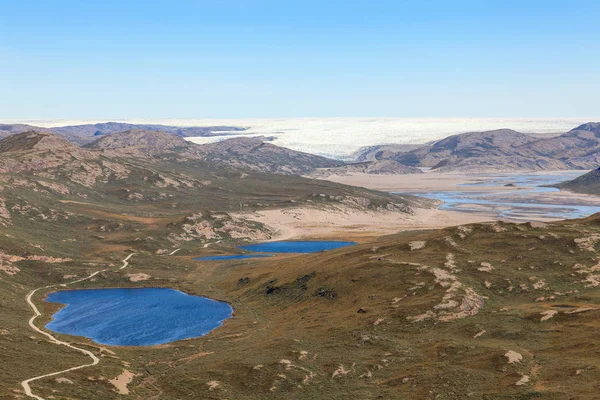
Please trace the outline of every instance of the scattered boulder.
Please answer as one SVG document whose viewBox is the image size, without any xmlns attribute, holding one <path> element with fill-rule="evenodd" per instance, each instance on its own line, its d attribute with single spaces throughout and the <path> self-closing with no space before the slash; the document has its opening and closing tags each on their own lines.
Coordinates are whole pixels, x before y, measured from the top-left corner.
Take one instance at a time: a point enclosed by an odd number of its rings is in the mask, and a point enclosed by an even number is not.
<svg viewBox="0 0 600 400">
<path fill-rule="evenodd" d="M 523 358 L 521 354 L 512 350 L 509 350 L 506 354 L 505 352 L 505 357 L 507 357 L 508 361 L 509 364 L 520 363 L 522 359 Z"/>
</svg>

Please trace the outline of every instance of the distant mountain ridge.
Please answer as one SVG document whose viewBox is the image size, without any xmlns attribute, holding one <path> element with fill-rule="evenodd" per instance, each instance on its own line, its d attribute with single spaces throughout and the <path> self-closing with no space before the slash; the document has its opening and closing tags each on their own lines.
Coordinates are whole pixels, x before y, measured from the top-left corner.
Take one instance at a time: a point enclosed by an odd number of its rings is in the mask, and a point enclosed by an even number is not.
<svg viewBox="0 0 600 400">
<path fill-rule="evenodd" d="M 0 139 L 12 135 L 25 132 L 34 130 L 40 132 L 51 132 L 47 129 L 26 124 L 0 124 Z"/>
<path fill-rule="evenodd" d="M 66 138 L 75 144 L 82 145 L 95 141 L 98 137 L 115 133 L 138 129 L 138 130 L 159 131 L 164 132 L 181 137 L 192 137 L 222 135 L 229 131 L 242 132 L 248 128 L 233 126 L 206 126 L 184 127 L 154 124 L 138 124 L 115 122 L 107 122 L 103 123 L 78 125 L 73 125 L 49 128 L 44 128 L 23 124 L 0 124 L 0 137 L 6 137 L 12 134 L 30 130 L 51 132 Z"/>
<path fill-rule="evenodd" d="M 211 164 L 224 166 L 228 168 L 236 168 L 255 171 L 288 175 L 302 175 L 307 174 L 318 168 L 335 167 L 345 164 L 342 162 L 311 154 L 300 152 L 271 144 L 267 142 L 269 138 L 263 137 L 237 137 L 210 144 L 195 144 L 177 136 L 165 132 L 137 129 L 133 129 L 128 131 L 115 133 L 104 136 L 91 143 L 86 144 L 84 148 L 91 150 L 98 150 L 114 156 L 155 157 L 171 157 L 176 156 L 182 160 L 200 160 Z"/>
<path fill-rule="evenodd" d="M 507 129 L 467 133 L 451 136 L 419 147 L 399 145 L 370 146 L 355 156 L 358 161 L 377 161 L 390 160 L 409 167 L 424 167 L 441 172 L 492 172 L 533 171 L 595 168 L 600 162 L 600 122 L 590 122 L 581 125 L 559 136 L 542 138 Z M 316 168 L 334 168 L 347 165 L 343 162 L 272 145 L 266 137 L 251 138 L 232 135 L 232 140 L 196 146 L 179 138 L 190 136 L 204 136 L 221 135 L 227 131 L 243 132 L 246 128 L 230 126 L 194 127 L 108 122 L 107 123 L 79 125 L 51 128 L 38 128 L 23 124 L 0 124 L 0 137 L 33 130 L 39 132 L 54 133 L 78 145 L 102 146 L 105 151 L 128 153 L 160 154 L 169 148 L 177 147 L 180 154 L 189 151 L 187 155 L 210 161 L 259 171 L 289 174 L 309 174 Z M 409 169 L 388 166 L 378 170 L 371 168 L 376 174 L 395 169 L 400 173 Z M 104 142 L 98 139 L 128 131 L 128 135 L 114 136 Z"/>
<path fill-rule="evenodd" d="M 507 129 L 459 134 L 451 136 L 414 150 L 395 152 L 381 148 L 376 155 L 377 159 L 391 159 L 409 166 L 428 167 L 438 171 L 477 172 L 495 172 L 525 170 L 530 171 L 576 169 L 588 169 L 593 168 L 600 163 L 600 123 L 592 122 L 581 125 L 570 131 L 559 136 L 542 139 Z"/>
<path fill-rule="evenodd" d="M 66 137 L 81 138 L 86 138 L 92 136 L 100 136 L 129 130 L 136 129 L 156 131 L 160 131 L 176 135 L 182 137 L 205 136 L 211 136 L 215 134 L 221 135 L 225 131 L 243 131 L 247 128 L 230 126 L 183 127 L 154 124 L 139 124 L 112 122 L 103 123 L 82 125 L 77 125 L 53 128 L 48 128 L 52 132 Z"/>
</svg>

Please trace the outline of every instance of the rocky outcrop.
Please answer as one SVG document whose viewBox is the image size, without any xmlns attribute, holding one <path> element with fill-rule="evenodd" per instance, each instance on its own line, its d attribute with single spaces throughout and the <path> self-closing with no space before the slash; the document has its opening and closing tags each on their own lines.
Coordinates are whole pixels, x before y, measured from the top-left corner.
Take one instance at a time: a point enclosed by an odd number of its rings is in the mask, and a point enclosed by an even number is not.
<svg viewBox="0 0 600 400">
<path fill-rule="evenodd" d="M 241 239 L 254 241 L 259 240 L 268 240 L 273 236 L 273 232 L 264 225 L 225 213 L 219 212 L 208 212 L 202 213 L 198 212 L 188 216 L 180 223 L 172 225 L 174 232 L 169 234 L 169 240 L 176 245 L 178 245 L 183 242 L 198 240 L 205 242 L 212 241 L 234 239 Z"/>
</svg>

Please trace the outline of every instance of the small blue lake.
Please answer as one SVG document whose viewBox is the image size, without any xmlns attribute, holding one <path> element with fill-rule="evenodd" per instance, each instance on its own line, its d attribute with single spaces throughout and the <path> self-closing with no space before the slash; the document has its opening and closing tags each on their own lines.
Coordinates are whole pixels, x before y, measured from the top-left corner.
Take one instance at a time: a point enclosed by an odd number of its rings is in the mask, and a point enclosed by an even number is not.
<svg viewBox="0 0 600 400">
<path fill-rule="evenodd" d="M 246 259 L 271 257 L 278 253 L 299 253 L 299 254 L 320 252 L 355 245 L 355 242 L 345 241 L 280 241 L 276 242 L 268 242 L 257 244 L 239 246 L 238 248 L 248 251 L 267 254 L 245 254 L 231 255 L 211 256 L 194 258 L 193 260 L 202 261 L 212 261 L 225 260 Z"/>
<path fill-rule="evenodd" d="M 312 253 L 336 249 L 357 244 L 355 242 L 341 241 L 280 241 L 276 242 L 268 242 L 256 244 L 241 246 L 238 248 L 253 252 L 282 253 Z"/>
<path fill-rule="evenodd" d="M 193 258 L 193 260 L 200 261 L 216 261 L 229 260 L 242 259 L 263 258 L 272 257 L 272 254 L 239 254 L 237 255 L 228 255 L 216 256 L 212 256 Z"/>
<path fill-rule="evenodd" d="M 163 344 L 179 340 L 203 336 L 221 325 L 223 321 L 231 317 L 233 310 L 229 304 L 202 297 L 189 295 L 176 290 L 164 288 L 137 288 L 133 289 L 110 289 L 70 290 L 51 293 L 45 301 L 67 305 L 52 316 L 53 320 L 45 326 L 53 332 L 86 337 L 99 344 L 123 346 L 146 346 Z"/>
</svg>

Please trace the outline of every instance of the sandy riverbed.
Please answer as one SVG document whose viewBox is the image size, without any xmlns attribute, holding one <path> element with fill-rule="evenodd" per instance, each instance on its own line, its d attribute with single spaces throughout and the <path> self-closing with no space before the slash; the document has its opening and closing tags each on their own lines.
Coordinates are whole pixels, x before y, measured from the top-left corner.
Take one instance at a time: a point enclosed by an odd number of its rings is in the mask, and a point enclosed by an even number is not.
<svg viewBox="0 0 600 400">
<path fill-rule="evenodd" d="M 378 190 L 406 193 L 441 199 L 448 198 L 454 202 L 461 203 L 460 199 L 464 199 L 470 212 L 497 219 L 548 221 L 576 217 L 576 213 L 554 213 L 558 206 L 574 210 L 583 208 L 591 213 L 600 206 L 600 196 L 590 195 L 540 188 L 538 186 L 572 179 L 588 171 L 576 170 L 578 171 L 556 171 L 484 174 L 459 174 L 430 172 L 422 174 L 395 175 L 379 175 L 357 174 L 345 176 L 333 176 L 329 179 L 336 182 Z M 472 204 L 474 199 L 483 199 L 485 204 L 480 205 Z M 516 211 L 510 217 L 503 210 Z M 449 210 L 460 212 L 466 211 L 452 207 Z M 524 203 L 530 207 L 517 206 Z M 512 186 L 505 185 L 512 182 Z"/>
<path fill-rule="evenodd" d="M 278 233 L 276 240 L 308 238 L 346 238 L 358 240 L 362 237 L 366 238 L 395 233 L 401 231 L 423 229 L 432 229 L 492 220 L 492 216 L 486 216 L 434 209 L 419 209 L 412 215 L 396 212 L 388 212 L 362 211 L 343 206 L 335 206 L 325 210 L 308 207 L 285 209 L 266 210 L 257 212 L 236 214 L 235 216 L 244 218 L 262 223 L 271 228 Z"/>
</svg>

